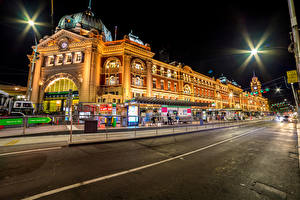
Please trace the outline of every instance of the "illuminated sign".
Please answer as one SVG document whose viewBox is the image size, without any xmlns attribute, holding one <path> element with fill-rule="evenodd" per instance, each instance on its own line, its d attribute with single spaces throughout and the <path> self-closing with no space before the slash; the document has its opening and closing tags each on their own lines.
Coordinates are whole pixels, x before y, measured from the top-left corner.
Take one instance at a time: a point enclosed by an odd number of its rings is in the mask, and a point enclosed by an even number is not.
<svg viewBox="0 0 300 200">
<path fill-rule="evenodd" d="M 133 105 L 129 105 L 131 106 L 128 106 L 128 116 L 138 116 L 138 106 Z"/>
<path fill-rule="evenodd" d="M 285 72 L 287 73 L 287 79 L 288 83 L 294 83 L 298 82 L 297 70 L 296 72 L 296 70 L 293 70 Z"/>
<path fill-rule="evenodd" d="M 138 125 L 139 117 L 139 107 L 134 105 L 129 105 L 127 110 L 128 118 L 128 125 L 130 126 L 134 126 Z"/>
<path fill-rule="evenodd" d="M 110 104 L 101 104 L 100 107 L 100 111 L 112 111 L 112 105 Z"/>
</svg>

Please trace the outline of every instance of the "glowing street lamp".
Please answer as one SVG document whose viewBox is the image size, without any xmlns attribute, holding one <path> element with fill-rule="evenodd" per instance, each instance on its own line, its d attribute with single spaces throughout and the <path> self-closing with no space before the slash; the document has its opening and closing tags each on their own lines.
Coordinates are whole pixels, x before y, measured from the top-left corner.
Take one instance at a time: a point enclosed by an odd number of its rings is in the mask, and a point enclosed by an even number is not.
<svg viewBox="0 0 300 200">
<path fill-rule="evenodd" d="M 258 54 L 258 50 L 256 49 L 252 49 L 251 51 L 251 55 L 257 55 Z"/>
<path fill-rule="evenodd" d="M 30 19 L 27 21 L 28 25 L 32 27 L 33 33 L 35 44 L 34 53 L 32 61 L 32 63 L 30 71 L 31 75 L 30 73 L 29 87 L 28 85 L 27 99 L 30 100 L 31 100 L 32 88 L 33 75 L 36 59 L 37 61 L 37 40 L 35 32 L 36 27 L 34 26 L 35 24 L 36 23 L 32 20 Z"/>
<path fill-rule="evenodd" d="M 30 26 L 34 26 L 35 24 L 36 23 L 32 20 L 28 20 L 28 22 L 27 22 Z"/>
</svg>

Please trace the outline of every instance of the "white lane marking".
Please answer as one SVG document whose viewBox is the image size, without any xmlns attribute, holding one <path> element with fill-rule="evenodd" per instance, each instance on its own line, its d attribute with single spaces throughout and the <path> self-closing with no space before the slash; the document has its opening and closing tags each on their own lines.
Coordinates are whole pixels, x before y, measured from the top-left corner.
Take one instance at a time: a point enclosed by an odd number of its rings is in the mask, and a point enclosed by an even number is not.
<svg viewBox="0 0 300 200">
<path fill-rule="evenodd" d="M 72 125 L 72 130 L 80 130 L 74 125 Z M 71 125 L 66 125 L 67 129 L 70 130 L 71 130 Z"/>
<path fill-rule="evenodd" d="M 27 150 L 15 152 L 4 153 L 0 154 L 0 156 L 14 155 L 19 154 L 29 153 L 42 151 L 53 150 L 60 149 L 63 147 L 59 146 L 61 147 L 57 147 L 43 148 L 37 149 Z"/>
<path fill-rule="evenodd" d="M 108 179 L 115 177 L 138 171 L 158 165 L 184 157 L 193 154 L 207 149 L 224 143 L 230 141 L 257 131 L 261 130 L 266 128 L 259 128 L 254 130 L 246 132 L 237 136 L 232 137 L 215 143 L 198 149 L 190 152 L 186 153 L 167 159 L 150 164 L 135 168 L 116 173 L 105 176 L 100 177 L 77 183 L 59 188 L 55 189 L 42 193 L 31 196 L 23 199 L 24 200 L 33 200 L 58 193 L 64 191 L 76 188 L 81 186 L 90 184 Z"/>
</svg>

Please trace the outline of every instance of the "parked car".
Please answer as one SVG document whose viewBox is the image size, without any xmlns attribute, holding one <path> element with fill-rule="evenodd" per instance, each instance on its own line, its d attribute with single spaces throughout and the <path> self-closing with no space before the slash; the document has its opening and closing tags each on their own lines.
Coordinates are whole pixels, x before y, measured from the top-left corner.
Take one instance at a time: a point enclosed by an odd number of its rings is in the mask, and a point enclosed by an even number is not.
<svg viewBox="0 0 300 200">
<path fill-rule="evenodd" d="M 282 121 L 283 122 L 289 122 L 289 116 L 283 116 Z"/>
</svg>

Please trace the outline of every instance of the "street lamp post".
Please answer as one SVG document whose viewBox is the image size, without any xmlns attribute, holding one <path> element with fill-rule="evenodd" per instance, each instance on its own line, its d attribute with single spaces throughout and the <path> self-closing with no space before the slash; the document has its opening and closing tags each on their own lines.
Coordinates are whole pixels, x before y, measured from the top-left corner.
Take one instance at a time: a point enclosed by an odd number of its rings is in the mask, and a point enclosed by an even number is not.
<svg viewBox="0 0 300 200">
<path fill-rule="evenodd" d="M 298 27 L 296 15 L 295 9 L 294 2 L 293 0 L 288 0 L 289 11 L 291 23 L 292 31 L 294 46 L 294 52 L 295 56 L 297 73 L 298 77 L 298 79 L 299 82 L 300 81 L 300 43 Z M 298 120 L 300 117 L 299 100 L 298 98 L 295 98 L 297 111 L 298 115 Z M 296 95 L 293 89 L 293 93 L 295 97 L 297 97 L 297 93 Z M 298 83 L 300 87 L 300 83 L 298 82 Z M 293 88 L 293 85 L 292 86 Z"/>
<path fill-rule="evenodd" d="M 289 10 L 291 23 L 292 31 L 294 46 L 295 59 L 296 61 L 298 76 L 298 80 L 300 80 L 300 43 L 298 27 L 296 15 L 295 9 L 294 2 L 293 0 L 288 0 Z"/>
<path fill-rule="evenodd" d="M 31 100 L 32 88 L 33 74 L 36 60 L 37 54 L 37 40 L 36 35 L 33 29 L 34 40 L 35 42 L 34 53 L 32 61 L 32 63 L 30 71 L 30 76 L 29 83 L 28 87 L 27 98 L 29 101 Z M 29 19 L 28 24 L 33 27 L 35 23 L 33 22 L 35 21 L 30 20 Z"/>
</svg>

